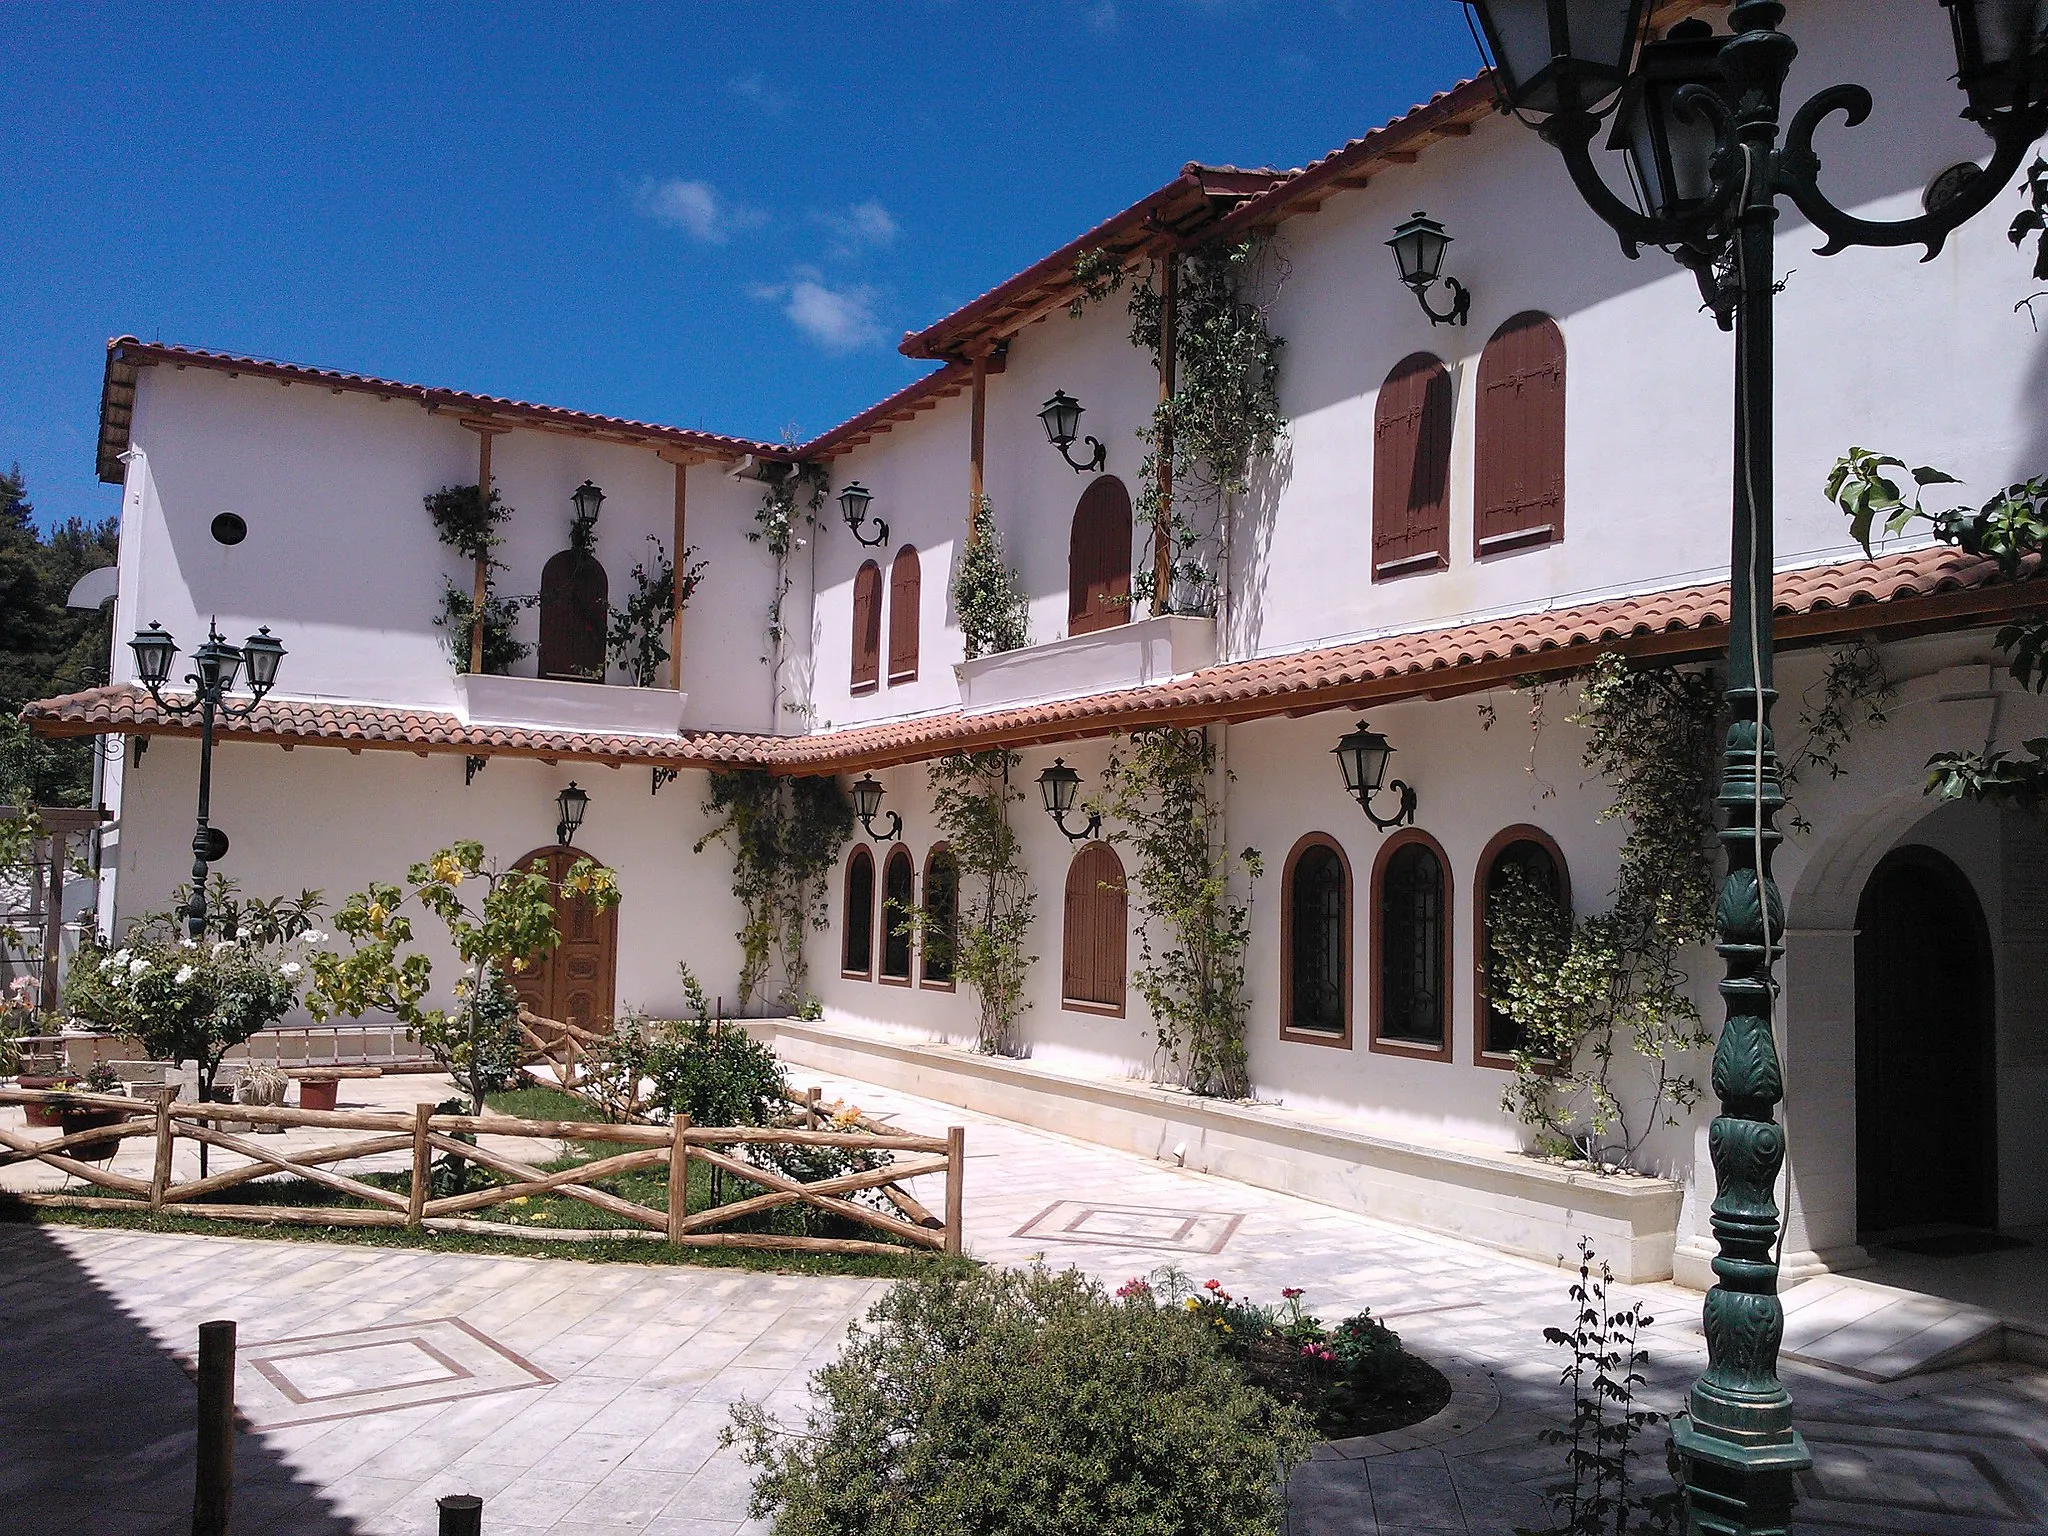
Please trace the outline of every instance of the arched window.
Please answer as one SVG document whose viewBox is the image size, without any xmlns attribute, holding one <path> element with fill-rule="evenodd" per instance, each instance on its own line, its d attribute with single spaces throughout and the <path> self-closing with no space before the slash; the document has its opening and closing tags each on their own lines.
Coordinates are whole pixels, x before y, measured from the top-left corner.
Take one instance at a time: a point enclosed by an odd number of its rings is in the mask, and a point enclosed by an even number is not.
<svg viewBox="0 0 2048 1536">
<path fill-rule="evenodd" d="M 1282 875 L 1282 930 L 1281 1021 L 1283 1035 L 1343 1046 L 1351 1044 L 1352 948 L 1351 876 L 1348 861 L 1336 840 L 1320 832 L 1304 836 L 1290 853 Z"/>
<path fill-rule="evenodd" d="M 1563 853 L 1547 834 L 1532 826 L 1515 826 L 1496 834 L 1481 855 L 1475 886 L 1475 1061 L 1484 1066 L 1511 1067 L 1511 1054 L 1522 1047 L 1522 1029 L 1493 1005 L 1491 971 L 1493 948 L 1490 912 L 1496 897 L 1508 886 L 1509 871 L 1515 871 L 1549 900 L 1567 921 L 1571 910 L 1569 875 Z"/>
<path fill-rule="evenodd" d="M 918 551 L 907 544 L 897 553 L 891 568 L 889 587 L 889 635 L 888 680 L 891 685 L 915 680 L 918 673 L 921 572 Z"/>
<path fill-rule="evenodd" d="M 594 556 L 580 549 L 565 549 L 552 556 L 543 567 L 539 596 L 539 635 L 537 671 L 542 678 L 570 681 L 604 682 L 606 667 L 606 636 L 609 617 L 607 574 Z"/>
<path fill-rule="evenodd" d="M 1445 568 L 1448 563 L 1448 489 L 1453 417 L 1452 377 L 1443 362 L 1429 353 L 1416 353 L 1398 363 L 1381 387 L 1375 409 L 1372 574 L 1374 580 Z"/>
<path fill-rule="evenodd" d="M 843 908 L 842 973 L 849 977 L 870 978 L 872 972 L 875 881 L 874 861 L 868 848 L 863 844 L 855 847 L 847 862 Z"/>
<path fill-rule="evenodd" d="M 909 850 L 899 842 L 888 855 L 884 868 L 880 980 L 909 985 L 912 970 L 914 891 L 914 860 Z"/>
<path fill-rule="evenodd" d="M 879 676 L 882 605 L 882 580 L 879 566 L 873 559 L 862 563 L 855 577 L 853 599 L 851 691 L 857 693 L 873 690 L 878 686 Z"/>
<path fill-rule="evenodd" d="M 1450 1059 L 1450 1044 L 1447 1030 L 1450 887 L 1448 865 L 1440 846 L 1425 833 L 1409 829 L 1390 838 L 1382 850 L 1373 880 L 1373 951 L 1377 968 L 1373 1000 L 1373 1049 Z"/>
<path fill-rule="evenodd" d="M 955 985 L 955 959 L 958 927 L 959 875 L 957 861 L 947 844 L 938 844 L 927 855 L 924 880 L 924 928 L 921 955 L 921 985 L 949 991 Z"/>
<path fill-rule="evenodd" d="M 1554 320 L 1533 310 L 1516 316 L 1496 331 L 1484 350 L 1478 367 L 1475 492 L 1475 556 L 1559 540 L 1563 535 L 1566 415 L 1564 338 Z"/>
<path fill-rule="evenodd" d="M 1082 495 L 1073 515 L 1070 546 L 1070 590 L 1069 635 L 1085 634 L 1125 624 L 1130 616 L 1132 527 L 1131 500 L 1121 480 L 1105 474 L 1094 480 Z"/>
<path fill-rule="evenodd" d="M 1075 855 L 1066 880 L 1064 911 L 1062 993 L 1064 1005 L 1078 1011 L 1123 1014 L 1125 1006 L 1128 920 L 1128 898 L 1123 867 L 1114 849 L 1104 842 L 1090 842 Z"/>
</svg>

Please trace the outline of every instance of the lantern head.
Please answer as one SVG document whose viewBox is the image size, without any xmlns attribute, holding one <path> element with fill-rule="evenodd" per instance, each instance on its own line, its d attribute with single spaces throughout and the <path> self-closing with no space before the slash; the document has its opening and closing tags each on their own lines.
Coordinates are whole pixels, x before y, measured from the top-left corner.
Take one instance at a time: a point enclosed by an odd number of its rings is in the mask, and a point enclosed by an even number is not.
<svg viewBox="0 0 2048 1536">
<path fill-rule="evenodd" d="M 179 648 L 171 635 L 157 622 L 152 622 L 147 628 L 139 631 L 129 643 L 136 658 L 139 676 L 147 688 L 153 691 L 165 684 Z"/>
<path fill-rule="evenodd" d="M 565 846 L 571 843 L 584 818 L 590 797 L 572 780 L 557 796 L 558 814 L 557 843 Z"/>
<path fill-rule="evenodd" d="M 1477 11 L 1502 94 L 1511 107 L 1539 114 L 1591 111 L 1612 96 L 1627 80 L 1642 27 L 1645 0 L 1465 0 Z"/>
</svg>

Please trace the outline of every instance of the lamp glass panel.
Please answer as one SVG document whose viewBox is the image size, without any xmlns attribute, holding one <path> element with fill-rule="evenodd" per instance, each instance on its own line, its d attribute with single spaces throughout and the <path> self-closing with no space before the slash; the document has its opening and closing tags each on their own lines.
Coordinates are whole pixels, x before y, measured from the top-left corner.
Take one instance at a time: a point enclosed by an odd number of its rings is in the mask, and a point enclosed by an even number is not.
<svg viewBox="0 0 2048 1536">
<path fill-rule="evenodd" d="M 558 794 L 558 810 L 560 819 L 571 835 L 579 828 L 587 807 L 589 796 L 573 782 Z"/>
<path fill-rule="evenodd" d="M 2039 49 L 2048 31 L 2048 0 L 1961 0 L 1964 4 L 1971 5 L 1976 14 L 1978 38 L 1983 65 L 1994 68 L 2023 58 Z"/>
<path fill-rule="evenodd" d="M 1551 0 L 1483 0 L 1481 11 L 1494 51 L 1496 64 L 1511 98 L 1519 99 L 1525 88 L 1552 63 Z"/>
<path fill-rule="evenodd" d="M 1442 226 L 1419 212 L 1401 226 L 1388 244 L 1394 249 L 1404 282 L 1412 286 L 1428 286 L 1438 280 L 1444 255 L 1451 238 L 1443 230 Z"/>
<path fill-rule="evenodd" d="M 1078 789 L 1079 775 L 1073 770 L 1058 764 L 1044 771 L 1039 780 L 1043 801 L 1047 811 L 1055 816 L 1062 815 L 1072 808 Z"/>
<path fill-rule="evenodd" d="M 1605 73 L 1616 85 L 1628 74 L 1641 0 L 1562 0 L 1568 17 L 1570 54 L 1576 62 Z"/>
<path fill-rule="evenodd" d="M 864 822 L 871 819 L 878 811 L 884 788 L 871 777 L 864 777 L 853 786 L 852 794 L 857 814 Z"/>
<path fill-rule="evenodd" d="M 139 674 L 145 683 L 160 684 L 166 680 L 178 649 L 172 637 L 158 626 L 138 632 L 130 645 L 136 657 Z"/>
<path fill-rule="evenodd" d="M 267 629 L 247 638 L 242 650 L 247 662 L 249 683 L 254 690 L 263 691 L 272 686 L 285 649 L 275 637 L 269 635 Z"/>
<path fill-rule="evenodd" d="M 578 519 L 586 523 L 595 522 L 605 494 L 587 479 L 571 496 Z"/>
<path fill-rule="evenodd" d="M 844 489 L 839 498 L 844 520 L 850 528 L 858 528 L 865 519 L 868 507 L 871 501 L 871 494 L 856 481 Z"/>
</svg>

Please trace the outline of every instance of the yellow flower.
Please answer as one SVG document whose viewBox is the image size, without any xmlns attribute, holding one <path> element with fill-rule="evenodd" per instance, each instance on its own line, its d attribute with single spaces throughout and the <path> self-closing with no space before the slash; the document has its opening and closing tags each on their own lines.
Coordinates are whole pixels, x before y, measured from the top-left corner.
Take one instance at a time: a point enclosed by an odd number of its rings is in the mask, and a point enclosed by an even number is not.
<svg viewBox="0 0 2048 1536">
<path fill-rule="evenodd" d="M 1194 1298 L 1190 1297 L 1185 1300 L 1183 1304 L 1185 1310 L 1194 1311 L 1199 1309 L 1199 1302 Z"/>
</svg>

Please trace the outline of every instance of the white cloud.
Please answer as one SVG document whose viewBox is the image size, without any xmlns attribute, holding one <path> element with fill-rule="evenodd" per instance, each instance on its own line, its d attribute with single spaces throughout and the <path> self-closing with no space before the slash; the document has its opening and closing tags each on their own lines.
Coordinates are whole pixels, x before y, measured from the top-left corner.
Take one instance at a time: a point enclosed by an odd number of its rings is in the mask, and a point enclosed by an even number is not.
<svg viewBox="0 0 2048 1536">
<path fill-rule="evenodd" d="M 893 246 L 900 232 L 895 220 L 878 200 L 870 199 L 838 212 L 815 212 L 811 219 L 832 233 L 829 254 L 842 259 L 851 259 L 870 249 L 885 249 Z"/>
<path fill-rule="evenodd" d="M 877 291 L 866 284 L 834 289 L 812 268 L 796 268 L 786 284 L 756 284 L 748 290 L 754 298 L 779 303 L 786 318 L 820 348 L 835 355 L 881 344 L 886 336 L 874 309 Z"/>
<path fill-rule="evenodd" d="M 709 182 L 646 176 L 632 186 L 634 203 L 642 214 L 666 226 L 684 231 L 695 239 L 708 244 L 726 245 L 734 233 L 756 228 L 768 221 L 766 212 L 727 201 Z"/>
<path fill-rule="evenodd" d="M 732 94 L 751 103 L 770 116 L 782 116 L 791 104 L 790 96 L 770 83 L 765 75 L 757 72 L 734 79 L 729 87 Z"/>
</svg>

